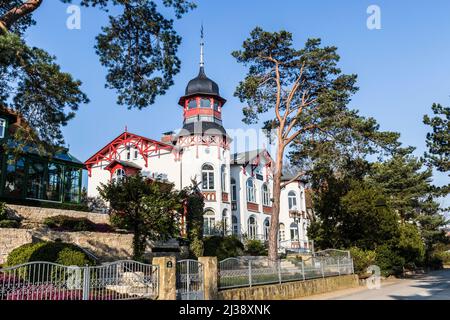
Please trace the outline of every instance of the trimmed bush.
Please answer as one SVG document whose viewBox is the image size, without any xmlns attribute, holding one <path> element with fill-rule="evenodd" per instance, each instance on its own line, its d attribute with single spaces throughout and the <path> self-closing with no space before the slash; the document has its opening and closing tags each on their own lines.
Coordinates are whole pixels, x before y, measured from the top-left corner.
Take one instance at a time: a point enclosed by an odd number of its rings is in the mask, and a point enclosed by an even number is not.
<svg viewBox="0 0 450 320">
<path fill-rule="evenodd" d="M 75 245 L 61 242 L 36 242 L 38 243 L 25 244 L 11 251 L 7 258 L 6 266 L 14 266 L 16 265 L 34 261 L 43 261 L 56 263 L 64 265 L 74 265 L 78 266 L 95 265 L 95 261 L 88 257 L 82 249 Z"/>
<path fill-rule="evenodd" d="M 93 222 L 86 218 L 79 218 L 61 215 L 57 216 L 49 217 L 44 220 L 44 224 L 53 230 L 62 231 L 75 231 L 73 232 L 82 231 L 107 232 L 112 232 L 114 229 L 110 226 L 106 224 L 97 224 Z"/>
<path fill-rule="evenodd" d="M 44 220 L 44 224 L 50 228 L 61 231 L 93 231 L 95 228 L 95 223 L 86 218 L 81 218 L 71 217 L 62 215 L 58 215 L 60 216 L 49 217 Z"/>
<path fill-rule="evenodd" d="M 244 246 L 237 237 L 233 236 L 227 236 L 223 237 L 219 236 L 214 236 L 210 237 L 206 237 L 203 242 L 204 244 L 204 256 L 217 256 L 218 260 L 219 261 L 223 260 L 227 258 L 241 256 L 244 251 Z"/>
<path fill-rule="evenodd" d="M 0 223 L 0 228 L 19 228 L 20 226 L 20 222 L 16 220 L 1 220 Z"/>
</svg>

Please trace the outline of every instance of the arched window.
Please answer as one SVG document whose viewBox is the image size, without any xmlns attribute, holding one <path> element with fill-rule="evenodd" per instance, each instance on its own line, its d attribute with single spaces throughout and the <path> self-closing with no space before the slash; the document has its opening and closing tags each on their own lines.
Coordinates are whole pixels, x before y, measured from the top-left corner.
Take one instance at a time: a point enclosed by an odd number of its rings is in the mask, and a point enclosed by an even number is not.
<svg viewBox="0 0 450 320">
<path fill-rule="evenodd" d="M 247 180 L 247 201 L 252 203 L 256 203 L 256 189 L 255 185 L 254 180 L 250 178 L 250 179 Z"/>
<path fill-rule="evenodd" d="M 270 192 L 267 184 L 265 182 L 262 187 L 262 202 L 264 206 L 271 206 L 270 199 Z"/>
<path fill-rule="evenodd" d="M 270 226 L 270 222 L 268 218 L 266 218 L 264 222 L 264 239 L 267 240 L 269 239 Z"/>
<path fill-rule="evenodd" d="M 203 233 L 205 235 L 213 235 L 215 230 L 215 214 L 213 210 L 211 209 L 207 209 L 204 214 L 204 218 Z"/>
<path fill-rule="evenodd" d="M 295 192 L 294 191 L 290 191 L 288 194 L 288 200 L 289 210 L 297 210 L 297 196 Z"/>
<path fill-rule="evenodd" d="M 226 167 L 227 166 L 223 165 L 221 167 L 221 187 L 223 192 L 226 192 Z"/>
<path fill-rule="evenodd" d="M 282 223 L 280 223 L 279 226 L 279 241 L 285 241 L 285 225 Z"/>
<path fill-rule="evenodd" d="M 188 109 L 193 109 L 197 108 L 197 102 L 196 98 L 192 98 L 194 99 L 189 100 L 188 105 Z"/>
<path fill-rule="evenodd" d="M 231 199 L 232 201 L 236 201 L 237 199 L 237 195 L 236 180 L 233 178 L 231 178 Z"/>
<path fill-rule="evenodd" d="M 257 223 L 255 217 L 251 216 L 248 220 L 248 238 L 251 239 L 256 239 L 257 233 Z"/>
<path fill-rule="evenodd" d="M 294 223 L 293 222 L 290 226 L 290 230 L 291 240 L 294 241 L 298 241 L 299 239 L 299 232 L 298 225 Z"/>
<path fill-rule="evenodd" d="M 116 169 L 113 175 L 113 182 L 119 183 L 120 182 L 126 177 L 126 174 L 124 170 L 125 169 L 119 168 L 117 169 Z"/>
<path fill-rule="evenodd" d="M 227 209 L 224 209 L 222 213 L 222 224 L 223 234 L 224 236 L 228 234 L 228 213 Z"/>
<path fill-rule="evenodd" d="M 208 98 L 201 98 L 200 103 L 200 107 L 203 108 L 211 108 L 211 100 Z"/>
<path fill-rule="evenodd" d="M 236 216 L 234 214 L 232 217 L 232 231 L 233 235 L 238 235 L 239 231 L 238 233 L 238 220 Z"/>
<path fill-rule="evenodd" d="M 204 164 L 202 167 L 202 189 L 205 190 L 214 190 L 214 170 L 213 166 L 208 164 Z"/>
</svg>

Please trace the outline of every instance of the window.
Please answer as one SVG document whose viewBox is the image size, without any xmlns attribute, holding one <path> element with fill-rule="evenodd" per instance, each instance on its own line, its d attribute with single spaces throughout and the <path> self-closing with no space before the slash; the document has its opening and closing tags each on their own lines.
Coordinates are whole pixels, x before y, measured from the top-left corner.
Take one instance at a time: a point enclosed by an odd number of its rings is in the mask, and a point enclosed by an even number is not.
<svg viewBox="0 0 450 320">
<path fill-rule="evenodd" d="M 256 220 L 253 216 L 248 219 L 248 238 L 251 239 L 256 239 L 257 233 L 257 224 Z"/>
<path fill-rule="evenodd" d="M 113 175 L 113 182 L 117 182 L 118 183 L 122 181 L 126 176 L 125 170 L 121 168 L 117 168 L 119 169 L 116 169 Z"/>
<path fill-rule="evenodd" d="M 233 201 L 237 201 L 237 191 L 236 182 L 234 178 L 232 178 L 231 181 L 231 200 Z"/>
<path fill-rule="evenodd" d="M 29 162 L 28 168 L 27 191 L 27 198 L 38 199 L 42 199 L 44 194 L 45 180 L 44 173 L 45 175 L 45 164 L 35 160 L 30 159 Z"/>
<path fill-rule="evenodd" d="M 202 167 L 202 189 L 205 190 L 214 190 L 214 170 L 213 166 L 208 164 L 204 164 Z"/>
<path fill-rule="evenodd" d="M 297 210 L 297 197 L 295 192 L 294 191 L 290 191 L 288 194 L 288 200 L 289 210 Z"/>
<path fill-rule="evenodd" d="M 77 168 L 74 168 L 66 167 L 65 173 L 64 186 L 64 197 L 65 202 L 71 202 L 75 203 L 79 202 L 80 198 L 80 184 L 81 170 Z"/>
<path fill-rule="evenodd" d="M 222 215 L 222 222 L 223 234 L 224 236 L 228 234 L 228 213 L 227 209 L 224 209 Z"/>
<path fill-rule="evenodd" d="M 203 234 L 206 235 L 214 235 L 215 227 L 215 212 L 210 209 L 209 209 L 205 211 L 204 216 Z"/>
<path fill-rule="evenodd" d="M 197 101 L 194 97 L 194 99 L 189 100 L 188 105 L 188 109 L 193 109 L 197 108 Z"/>
<path fill-rule="evenodd" d="M 62 177 L 63 169 L 62 165 L 54 163 L 48 163 L 48 175 L 46 193 L 46 199 L 52 201 L 61 201 L 62 187 Z"/>
<path fill-rule="evenodd" d="M 256 203 L 256 190 L 254 181 L 251 178 L 247 180 L 247 201 L 252 203 Z"/>
<path fill-rule="evenodd" d="M 5 184 L 4 193 L 12 197 L 22 197 L 23 186 L 25 174 L 25 159 L 22 157 L 16 160 L 15 159 L 14 155 L 9 155 L 7 159 L 7 163 Z"/>
<path fill-rule="evenodd" d="M 214 109 L 215 111 L 219 111 L 220 105 L 220 103 L 216 100 L 214 100 L 214 105 L 213 103 Z"/>
<path fill-rule="evenodd" d="M 299 239 L 299 234 L 298 225 L 294 223 L 293 222 L 290 226 L 290 230 L 291 240 L 294 241 L 298 241 Z"/>
<path fill-rule="evenodd" d="M 285 225 L 282 223 L 280 223 L 279 228 L 279 241 L 285 241 Z"/>
<path fill-rule="evenodd" d="M 226 167 L 227 166 L 223 165 L 221 167 L 221 187 L 223 192 L 226 192 Z"/>
<path fill-rule="evenodd" d="M 254 171 L 255 173 L 256 179 L 261 180 L 259 181 L 263 181 L 264 179 L 261 167 L 257 167 L 257 169 L 256 167 Z"/>
<path fill-rule="evenodd" d="M 134 159 L 138 159 L 139 152 L 137 151 L 139 150 L 135 150 L 134 153 Z"/>
<path fill-rule="evenodd" d="M 208 98 L 201 98 L 200 103 L 200 107 L 203 108 L 211 108 L 211 100 Z"/>
<path fill-rule="evenodd" d="M 6 122 L 5 120 L 0 118 L 0 138 L 4 138 L 5 136 L 6 126 Z"/>
<path fill-rule="evenodd" d="M 232 217 L 232 231 L 233 235 L 238 235 L 238 220 L 236 216 L 234 214 Z"/>
<path fill-rule="evenodd" d="M 126 147 L 127 153 L 127 157 L 126 155 L 127 160 L 130 160 L 131 156 L 130 147 L 128 146 Z"/>
<path fill-rule="evenodd" d="M 270 199 L 270 194 L 269 189 L 267 185 L 268 184 L 263 184 L 262 189 L 262 202 L 264 206 L 271 206 Z"/>
<path fill-rule="evenodd" d="M 264 239 L 267 240 L 269 239 L 270 226 L 270 222 L 268 218 L 264 221 Z"/>
</svg>

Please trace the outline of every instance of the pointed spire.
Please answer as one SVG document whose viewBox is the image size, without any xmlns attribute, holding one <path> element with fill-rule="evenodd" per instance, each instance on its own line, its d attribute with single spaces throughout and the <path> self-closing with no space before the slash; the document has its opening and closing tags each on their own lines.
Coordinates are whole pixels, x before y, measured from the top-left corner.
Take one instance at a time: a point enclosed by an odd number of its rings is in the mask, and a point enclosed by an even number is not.
<svg viewBox="0 0 450 320">
<path fill-rule="evenodd" d="M 201 25 L 201 34 L 200 51 L 200 68 L 203 69 L 204 67 L 204 33 L 203 22 Z"/>
</svg>

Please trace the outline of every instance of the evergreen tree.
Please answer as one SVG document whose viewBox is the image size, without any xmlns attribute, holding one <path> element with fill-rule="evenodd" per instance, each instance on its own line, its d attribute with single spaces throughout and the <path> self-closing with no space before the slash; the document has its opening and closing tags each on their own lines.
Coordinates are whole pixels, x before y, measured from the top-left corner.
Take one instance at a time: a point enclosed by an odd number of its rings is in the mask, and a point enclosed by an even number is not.
<svg viewBox="0 0 450 320">
<path fill-rule="evenodd" d="M 81 82 L 72 78 L 70 74 L 62 72 L 56 62 L 56 58 L 42 49 L 29 47 L 24 40 L 24 34 L 28 27 L 36 23 L 32 14 L 48 0 L 12 0 L 0 2 L 0 104 L 19 112 L 29 124 L 32 130 L 18 130 L 16 140 L 20 140 L 27 144 L 41 143 L 51 145 L 62 145 L 64 141 L 61 130 L 74 115 L 80 105 L 88 102 L 88 98 L 81 90 Z M 76 3 L 86 7 L 95 7 L 105 11 L 112 9 L 119 14 L 110 17 L 108 26 L 103 27 L 102 32 L 97 38 L 95 49 L 100 59 L 101 64 L 107 68 L 106 86 L 116 90 L 118 94 L 118 104 L 125 105 L 129 108 L 144 108 L 154 103 L 157 96 L 165 94 L 166 90 L 173 84 L 173 77 L 179 72 L 180 64 L 177 52 L 181 39 L 173 27 L 173 20 L 159 12 L 156 1 L 139 0 L 60 0 L 66 3 Z M 173 9 L 176 18 L 181 18 L 183 14 L 194 8 L 195 4 L 188 0 L 160 0 L 161 5 Z"/>
</svg>

